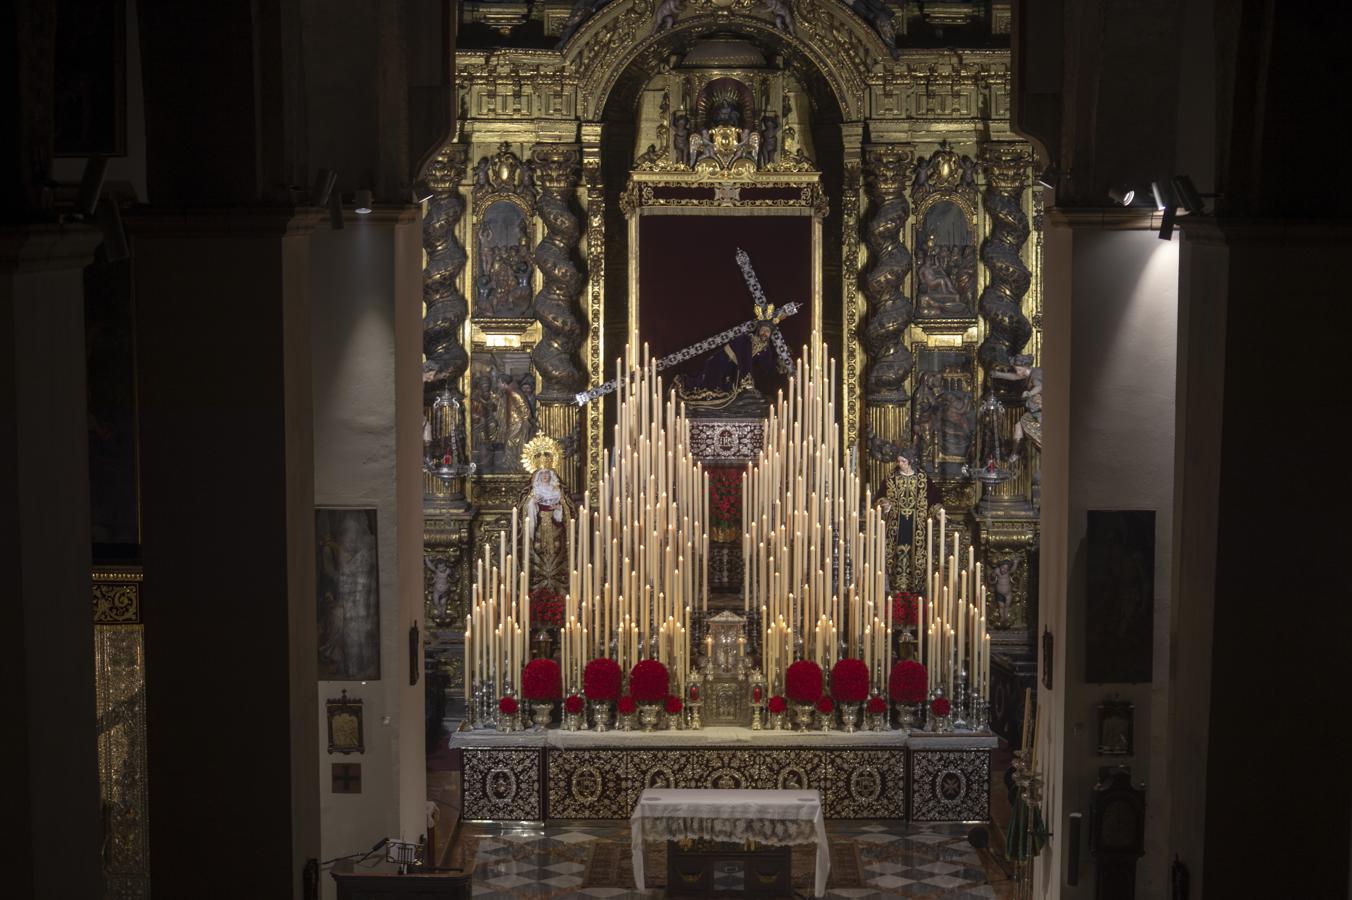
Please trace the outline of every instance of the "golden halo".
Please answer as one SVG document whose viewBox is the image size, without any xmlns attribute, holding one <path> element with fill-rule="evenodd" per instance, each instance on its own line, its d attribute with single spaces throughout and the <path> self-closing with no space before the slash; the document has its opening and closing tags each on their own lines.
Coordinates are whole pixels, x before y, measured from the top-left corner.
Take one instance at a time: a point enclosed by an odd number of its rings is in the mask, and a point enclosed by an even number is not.
<svg viewBox="0 0 1352 900">
<path fill-rule="evenodd" d="M 552 457 L 550 469 L 562 458 L 562 448 L 555 439 L 545 434 L 541 433 L 528 440 L 522 449 L 521 462 L 524 469 L 529 473 L 533 474 L 541 468 L 545 467 L 541 461 L 546 456 Z"/>
</svg>

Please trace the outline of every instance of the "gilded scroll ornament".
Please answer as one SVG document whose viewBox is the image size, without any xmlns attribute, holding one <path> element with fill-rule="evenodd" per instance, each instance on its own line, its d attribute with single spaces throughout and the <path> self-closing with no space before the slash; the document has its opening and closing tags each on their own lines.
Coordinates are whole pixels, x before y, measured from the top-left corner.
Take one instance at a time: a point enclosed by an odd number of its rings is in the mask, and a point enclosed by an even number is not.
<svg viewBox="0 0 1352 900">
<path fill-rule="evenodd" d="M 901 241 L 901 233 L 910 211 L 903 191 L 913 151 L 897 145 L 878 145 L 864 149 L 865 183 L 874 208 L 867 224 L 866 239 L 874 261 L 864 276 L 864 290 L 870 304 L 870 314 L 863 331 L 863 344 L 870 357 L 867 385 L 868 403 L 873 404 L 899 404 L 906 400 L 904 384 L 911 370 L 913 357 L 904 340 L 906 330 L 914 318 L 914 307 L 903 291 L 904 281 L 911 267 L 911 256 Z"/>
</svg>

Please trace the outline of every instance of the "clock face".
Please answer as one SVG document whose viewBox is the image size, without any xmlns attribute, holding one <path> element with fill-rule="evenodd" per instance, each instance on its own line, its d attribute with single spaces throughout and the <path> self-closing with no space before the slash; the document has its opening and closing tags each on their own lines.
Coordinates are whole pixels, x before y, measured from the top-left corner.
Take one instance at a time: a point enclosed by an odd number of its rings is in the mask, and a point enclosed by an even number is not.
<svg viewBox="0 0 1352 900">
<path fill-rule="evenodd" d="M 1138 831 L 1138 822 L 1136 810 L 1132 804 L 1124 800 L 1108 801 L 1104 808 L 1100 820 L 1100 848 L 1109 850 L 1130 849 L 1134 847 Z"/>
</svg>

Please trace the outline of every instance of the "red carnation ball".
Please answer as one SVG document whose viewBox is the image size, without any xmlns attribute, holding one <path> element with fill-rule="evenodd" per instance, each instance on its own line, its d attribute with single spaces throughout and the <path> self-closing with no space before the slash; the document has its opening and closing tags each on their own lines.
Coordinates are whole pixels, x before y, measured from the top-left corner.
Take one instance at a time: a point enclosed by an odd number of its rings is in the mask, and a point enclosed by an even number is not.
<svg viewBox="0 0 1352 900">
<path fill-rule="evenodd" d="M 522 696 L 527 700 L 539 702 L 551 702 L 560 698 L 562 694 L 562 686 L 561 671 L 558 663 L 551 659 L 537 658 L 527 664 L 522 675 Z"/>
<path fill-rule="evenodd" d="M 817 703 L 817 709 L 819 713 L 826 715 L 831 714 L 834 710 L 834 703 L 830 696 L 822 696 Z"/>
<path fill-rule="evenodd" d="M 924 666 L 915 660 L 901 660 L 893 665 L 889 678 L 889 695 L 893 701 L 903 703 L 920 703 L 925 699 L 928 688 L 927 674 Z"/>
<path fill-rule="evenodd" d="M 831 692 L 834 698 L 841 702 L 863 702 L 868 695 L 869 679 L 868 666 L 862 660 L 855 658 L 842 658 L 833 666 L 831 674 Z"/>
<path fill-rule="evenodd" d="M 666 698 L 665 705 L 665 711 L 670 715 L 675 715 L 681 712 L 683 707 L 681 699 L 674 695 L 670 695 Z"/>
<path fill-rule="evenodd" d="M 636 708 L 636 704 L 632 696 L 625 695 L 619 698 L 617 705 L 618 712 L 623 715 L 629 715 L 634 713 Z"/>
<path fill-rule="evenodd" d="M 633 668 L 630 674 L 630 693 L 637 702 L 663 702 L 669 692 L 669 675 L 666 666 L 658 660 L 646 659 L 638 662 Z"/>
<path fill-rule="evenodd" d="M 822 696 L 823 684 L 822 670 L 816 663 L 809 660 L 799 660 L 790 665 L 786 673 L 785 680 L 786 692 L 789 698 L 796 702 L 814 703 Z"/>
<path fill-rule="evenodd" d="M 942 717 L 949 715 L 951 708 L 950 701 L 945 698 L 941 697 L 934 700 L 930 706 L 935 716 Z"/>
<path fill-rule="evenodd" d="M 787 703 L 784 697 L 779 695 L 775 695 L 770 698 L 768 702 L 768 709 L 770 713 L 777 714 L 781 714 L 785 712 L 787 708 Z"/>
<path fill-rule="evenodd" d="M 567 697 L 564 703 L 564 708 L 567 713 L 574 715 L 582 713 L 584 706 L 582 697 L 575 694 Z"/>
<path fill-rule="evenodd" d="M 499 710 L 504 715 L 511 716 L 516 714 L 518 710 L 518 703 L 513 697 L 502 697 L 499 702 Z"/>
<path fill-rule="evenodd" d="M 622 672 L 617 662 L 609 658 L 598 658 L 588 661 L 583 674 L 583 691 L 588 700 L 607 701 L 616 699 L 619 695 L 622 679 Z"/>
<path fill-rule="evenodd" d="M 871 715 L 877 715 L 885 713 L 887 708 L 886 701 L 881 697 L 873 697 L 867 702 L 866 711 Z"/>
</svg>

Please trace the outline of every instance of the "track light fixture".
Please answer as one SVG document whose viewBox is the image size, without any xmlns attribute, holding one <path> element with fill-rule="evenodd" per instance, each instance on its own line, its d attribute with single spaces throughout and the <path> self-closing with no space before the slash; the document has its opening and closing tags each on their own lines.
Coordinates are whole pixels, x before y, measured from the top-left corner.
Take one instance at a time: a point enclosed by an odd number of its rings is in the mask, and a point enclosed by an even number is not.
<svg viewBox="0 0 1352 900">
<path fill-rule="evenodd" d="M 355 213 L 365 215 L 371 213 L 373 204 L 373 196 L 372 191 L 365 189 L 355 191 L 354 198 Z"/>
<path fill-rule="evenodd" d="M 1109 197 L 1118 204 L 1124 207 L 1130 206 L 1135 197 L 1135 190 L 1129 186 L 1125 185 L 1111 187 L 1109 190 Z"/>
<path fill-rule="evenodd" d="M 309 190 L 309 202 L 311 206 L 323 208 L 328 206 L 330 195 L 336 183 L 337 173 L 331 170 L 320 168 Z"/>
<path fill-rule="evenodd" d="M 1163 181 L 1156 181 L 1151 183 L 1151 188 L 1157 210 L 1161 211 L 1178 206 L 1174 192 L 1170 183 Z"/>
<path fill-rule="evenodd" d="M 1198 192 L 1190 176 L 1185 174 L 1176 176 L 1172 180 L 1172 186 L 1178 203 L 1192 215 L 1198 215 L 1205 211 L 1203 196 L 1215 196 L 1213 195 L 1203 195 Z"/>
</svg>

